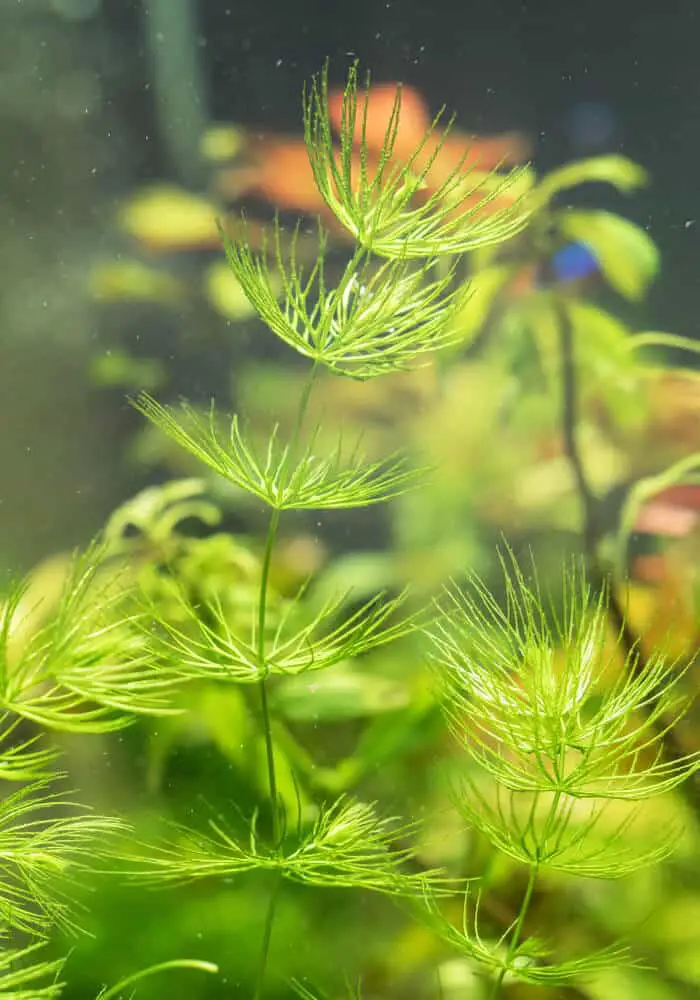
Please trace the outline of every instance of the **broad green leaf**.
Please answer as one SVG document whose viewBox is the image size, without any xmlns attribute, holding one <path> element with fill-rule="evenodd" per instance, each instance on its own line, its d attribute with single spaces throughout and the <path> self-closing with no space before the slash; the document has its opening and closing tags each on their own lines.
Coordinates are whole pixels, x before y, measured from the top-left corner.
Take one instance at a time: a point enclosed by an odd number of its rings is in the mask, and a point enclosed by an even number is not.
<svg viewBox="0 0 700 1000">
<path fill-rule="evenodd" d="M 643 228 L 618 215 L 604 211 L 587 211 L 569 210 L 558 215 L 558 226 L 565 236 L 577 242 L 585 243 L 594 254 L 606 279 L 615 290 L 630 300 L 639 300 L 658 270 L 660 256 L 657 246 Z"/>
<path fill-rule="evenodd" d="M 341 606 L 348 603 L 369 600 L 380 592 L 389 590 L 400 584 L 397 574 L 394 557 L 384 552 L 355 551 L 330 561 L 317 575 L 309 592 L 306 606 L 311 611 L 319 611 L 328 600 L 336 599 L 339 594 L 346 594 Z"/>
<path fill-rule="evenodd" d="M 536 207 L 541 207 L 562 191 L 587 183 L 608 183 L 626 194 L 649 182 L 647 170 L 625 157 L 613 154 L 588 159 L 568 164 L 547 174 L 532 194 Z"/>
<path fill-rule="evenodd" d="M 352 670 L 348 667 L 341 667 L 310 676 L 304 675 L 287 679 L 279 684 L 275 691 L 273 701 L 275 709 L 289 719 L 296 721 L 327 722 L 378 715 L 406 707 L 410 699 L 410 693 L 405 686 L 389 679 Z"/>
</svg>

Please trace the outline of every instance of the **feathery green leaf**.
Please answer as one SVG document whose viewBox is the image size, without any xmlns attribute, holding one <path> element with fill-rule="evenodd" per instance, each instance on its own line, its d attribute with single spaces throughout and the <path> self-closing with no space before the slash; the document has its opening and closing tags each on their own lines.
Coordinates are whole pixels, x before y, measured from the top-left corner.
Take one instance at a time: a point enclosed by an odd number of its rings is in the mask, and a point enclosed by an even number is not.
<svg viewBox="0 0 700 1000">
<path fill-rule="evenodd" d="M 222 441 L 222 434 L 217 426 L 213 405 L 207 422 L 185 403 L 178 410 L 162 406 L 146 394 L 140 394 L 134 405 L 166 434 L 221 476 L 277 510 L 296 509 L 346 509 L 386 501 L 417 484 L 423 470 L 410 469 L 407 460 L 397 456 L 363 466 L 356 452 L 345 456 L 341 442 L 329 458 L 314 455 L 315 433 L 304 448 L 297 451 L 279 442 L 277 428 L 273 429 L 263 456 L 247 443 L 240 429 L 237 415 L 231 419 L 227 441 Z"/>
</svg>

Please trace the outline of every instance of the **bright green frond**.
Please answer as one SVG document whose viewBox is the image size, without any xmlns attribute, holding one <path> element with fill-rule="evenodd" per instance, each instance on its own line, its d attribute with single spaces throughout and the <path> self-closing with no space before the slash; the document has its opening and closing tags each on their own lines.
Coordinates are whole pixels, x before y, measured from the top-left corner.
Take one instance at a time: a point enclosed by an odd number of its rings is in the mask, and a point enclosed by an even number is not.
<svg viewBox="0 0 700 1000">
<path fill-rule="evenodd" d="M 146 856 L 138 859 L 130 874 L 139 881 L 149 884 L 179 884 L 214 876 L 221 878 L 252 870 L 265 869 L 278 872 L 290 881 L 339 888 L 363 888 L 391 895 L 410 896 L 431 892 L 452 891 L 448 882 L 437 869 L 413 872 L 405 867 L 414 856 L 410 848 L 393 846 L 407 841 L 415 831 L 412 826 L 401 825 L 390 819 L 379 819 L 371 805 L 343 798 L 321 811 L 313 827 L 295 837 L 286 836 L 282 845 L 276 848 L 259 843 L 253 828 L 249 845 L 238 844 L 218 821 L 210 821 L 211 835 L 177 827 L 177 839 L 162 845 L 148 846 Z"/>
<path fill-rule="evenodd" d="M 427 900 L 427 919 L 432 928 L 459 953 L 476 962 L 494 976 L 504 972 L 515 981 L 552 986 L 565 985 L 577 980 L 584 980 L 602 970 L 635 963 L 627 946 L 615 944 L 582 956 L 569 959 L 558 959 L 552 947 L 537 939 L 526 938 L 511 952 L 507 943 L 513 928 L 513 924 L 498 938 L 484 937 L 480 924 L 480 894 L 472 894 L 467 890 L 465 896 L 461 929 L 453 925 L 439 909 L 435 900 Z"/>
<path fill-rule="evenodd" d="M 72 889 L 81 873 L 86 872 L 95 860 L 106 855 L 108 842 L 126 828 L 117 818 L 93 816 L 61 794 L 46 792 L 47 781 L 38 781 L 6 796 L 0 803 L 0 920 L 6 925 L 33 934 L 51 925 L 57 924 L 70 931 L 77 930 L 73 914 Z"/>
<path fill-rule="evenodd" d="M 329 601 L 309 619 L 299 601 L 288 602 L 285 608 L 276 609 L 261 649 L 255 626 L 245 630 L 240 623 L 232 623 L 220 601 L 215 598 L 194 605 L 182 592 L 179 597 L 179 615 L 177 621 L 163 620 L 152 606 L 146 618 L 153 654 L 184 678 L 203 678 L 241 683 L 256 683 L 269 675 L 292 676 L 323 669 L 356 658 L 373 649 L 402 637 L 413 629 L 413 619 L 395 616 L 404 603 L 404 594 L 389 600 L 382 595 L 372 598 L 339 623 L 333 625 L 339 609 L 347 600 L 347 593 Z"/>
<path fill-rule="evenodd" d="M 57 748 L 49 746 L 42 747 L 43 737 L 38 735 L 23 739 L 19 732 L 23 724 L 21 719 L 6 714 L 0 717 L 0 780 L 25 782 L 32 781 L 46 777 L 60 753 Z"/>
<path fill-rule="evenodd" d="M 416 205 L 416 195 L 424 191 L 427 173 L 441 157 L 442 141 L 421 166 L 416 162 L 433 133 L 437 119 L 407 163 L 397 163 L 392 159 L 401 111 L 401 99 L 399 90 L 376 165 L 369 160 L 366 138 L 366 114 L 371 95 L 368 81 L 363 98 L 363 110 L 358 113 L 358 85 L 357 66 L 350 69 L 344 95 L 339 152 L 335 147 L 328 112 L 327 69 L 314 81 L 304 100 L 305 139 L 316 183 L 327 205 L 362 247 L 380 256 L 405 259 L 460 255 L 480 247 L 496 245 L 522 231 L 530 217 L 527 197 L 515 197 L 529 178 L 528 168 L 518 168 L 507 175 L 485 174 L 463 167 L 466 156 L 431 196 Z M 356 144 L 358 114 L 361 114 L 361 144 Z"/>
<path fill-rule="evenodd" d="M 58 979 L 62 972 L 66 960 L 60 959 L 28 962 L 37 950 L 45 946 L 45 942 L 40 940 L 20 949 L 0 949 L 0 997 L 4 1000 L 56 1000 L 61 996 L 65 984 Z"/>
<path fill-rule="evenodd" d="M 325 271 L 325 239 L 321 233 L 317 261 L 307 274 L 297 264 L 295 254 L 296 232 L 288 261 L 284 260 L 280 245 L 280 228 L 275 222 L 276 264 L 283 281 L 284 295 L 281 303 L 271 281 L 265 251 L 255 254 L 244 239 L 233 241 L 223 235 L 228 261 L 242 287 L 261 318 L 275 334 L 301 354 L 326 366 L 336 374 L 365 379 L 414 366 L 425 355 L 456 341 L 449 321 L 463 303 L 466 292 L 464 287 L 454 286 L 452 270 L 439 279 L 434 277 L 434 260 L 414 264 L 404 257 L 376 265 L 368 255 L 356 254 L 348 264 L 335 287 L 328 287 Z"/>
<path fill-rule="evenodd" d="M 500 851 L 524 865 L 552 869 L 578 876 L 605 879 L 619 878 L 663 860 L 671 853 L 677 841 L 679 832 L 675 827 L 664 829 L 641 844 L 628 837 L 639 814 L 636 809 L 628 809 L 622 819 L 610 820 L 610 804 L 604 800 L 600 802 L 549 793 L 517 793 L 498 785 L 489 787 L 472 780 L 465 782 L 454 804 L 472 826 L 477 829 Z"/>
<path fill-rule="evenodd" d="M 57 604 L 26 634 L 17 635 L 26 618 L 36 612 L 36 607 L 26 607 L 26 587 L 18 587 L 0 610 L 0 703 L 5 710 L 52 729 L 81 732 L 102 732 L 122 728 L 129 724 L 134 713 L 167 714 L 173 711 L 170 703 L 174 679 L 164 672 L 151 669 L 149 648 L 135 627 L 136 616 L 126 608 L 126 595 L 115 580 L 106 583 L 100 577 L 101 561 L 99 548 L 94 548 L 74 561 Z"/>
<path fill-rule="evenodd" d="M 354 451 L 346 455 L 341 442 L 329 458 L 314 455 L 315 433 L 307 445 L 297 451 L 279 442 L 277 427 L 271 434 L 266 446 L 258 450 L 246 441 L 235 414 L 231 420 L 226 441 L 217 425 L 213 405 L 207 421 L 184 403 L 178 410 L 164 407 L 143 393 L 135 403 L 136 407 L 165 433 L 218 474 L 243 490 L 254 495 L 276 510 L 297 509 L 348 509 L 385 501 L 401 493 L 418 482 L 422 470 L 413 469 L 399 456 L 364 465 Z"/>
<path fill-rule="evenodd" d="M 504 610 L 482 584 L 473 580 L 469 594 L 449 587 L 440 605 L 441 612 L 431 629 L 433 663 L 445 692 L 444 705 L 450 726 L 471 755 L 508 789 L 535 792 L 549 790 L 577 796 L 641 799 L 670 790 L 700 766 L 700 753 L 669 761 L 662 757 L 660 727 L 678 719 L 687 708 L 687 700 L 677 693 L 682 672 L 660 654 L 648 657 L 642 669 L 620 668 L 614 680 L 607 679 L 612 656 L 631 661 L 632 654 L 611 648 L 606 602 L 590 594 L 579 572 L 564 574 L 564 611 L 548 614 L 537 588 L 528 587 L 518 569 L 507 580 L 507 604 Z"/>
</svg>

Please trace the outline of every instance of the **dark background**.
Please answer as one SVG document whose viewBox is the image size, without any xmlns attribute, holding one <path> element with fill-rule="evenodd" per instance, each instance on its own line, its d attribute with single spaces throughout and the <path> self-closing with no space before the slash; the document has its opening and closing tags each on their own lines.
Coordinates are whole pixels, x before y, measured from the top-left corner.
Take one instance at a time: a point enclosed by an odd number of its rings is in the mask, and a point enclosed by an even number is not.
<svg viewBox="0 0 700 1000">
<path fill-rule="evenodd" d="M 583 155 L 618 151 L 641 163 L 652 173 L 653 187 L 631 199 L 624 212 L 647 227 L 663 251 L 662 273 L 652 293 L 643 325 L 695 336 L 700 299 L 697 269 L 700 208 L 698 204 L 698 154 L 700 150 L 700 20 L 694 0 L 634 3 L 629 0 L 564 0 L 344 0 L 199 0 L 198 15 L 210 113 L 213 118 L 297 132 L 300 127 L 300 95 L 303 84 L 330 57 L 332 80 L 341 82 L 349 59 L 357 57 L 377 80 L 401 80 L 422 90 L 435 111 L 444 103 L 458 114 L 459 124 L 469 130 L 489 132 L 515 128 L 527 132 L 535 141 L 535 164 L 541 171 Z M 130 59 L 129 86 L 116 96 L 128 106 L 127 116 L 137 144 L 139 130 L 155 131 L 145 87 L 149 72 L 138 5 L 108 0 L 105 10 L 112 30 Z M 575 125 L 592 102 L 607 118 L 607 133 L 599 143 L 578 138 Z M 155 143 L 150 142 L 136 168 L 141 176 L 168 174 Z M 623 208 L 610 193 L 596 191 L 596 199 L 619 211 Z"/>
</svg>

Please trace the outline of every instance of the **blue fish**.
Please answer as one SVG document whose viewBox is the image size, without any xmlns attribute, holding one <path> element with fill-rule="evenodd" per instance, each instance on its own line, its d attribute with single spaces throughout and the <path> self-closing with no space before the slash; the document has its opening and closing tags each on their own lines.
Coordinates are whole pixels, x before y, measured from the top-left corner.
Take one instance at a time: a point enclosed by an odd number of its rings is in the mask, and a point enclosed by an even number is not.
<svg viewBox="0 0 700 1000">
<path fill-rule="evenodd" d="M 566 245 L 553 254 L 549 262 L 549 271 L 556 282 L 566 284 L 582 280 L 596 274 L 599 270 L 599 263 L 590 246 L 582 242 L 574 242 Z"/>
</svg>

